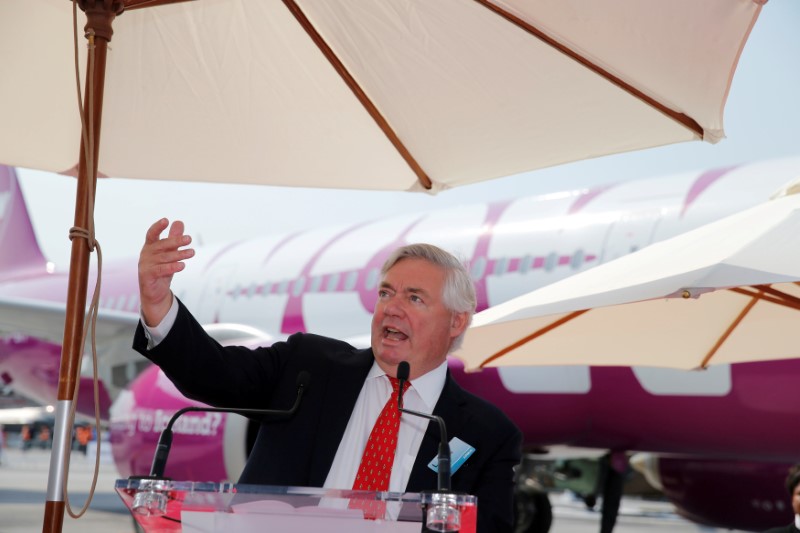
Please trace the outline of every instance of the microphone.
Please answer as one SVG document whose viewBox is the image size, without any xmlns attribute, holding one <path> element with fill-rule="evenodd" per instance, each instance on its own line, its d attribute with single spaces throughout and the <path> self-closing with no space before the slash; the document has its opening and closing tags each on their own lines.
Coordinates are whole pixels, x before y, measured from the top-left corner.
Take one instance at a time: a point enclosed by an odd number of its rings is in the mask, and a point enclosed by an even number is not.
<svg viewBox="0 0 800 533">
<path fill-rule="evenodd" d="M 402 398 L 404 390 L 404 385 L 410 374 L 410 366 L 408 362 L 403 361 L 398 364 L 397 377 L 399 381 L 398 408 L 400 412 L 409 414 L 438 422 L 440 433 L 440 441 L 438 454 L 437 483 L 437 492 L 430 495 L 430 502 L 422 508 L 425 521 L 426 531 L 449 532 L 459 531 L 461 527 L 461 514 L 458 508 L 455 494 L 451 493 L 451 453 L 447 437 L 445 423 L 442 417 L 419 412 L 403 408 Z"/>
<path fill-rule="evenodd" d="M 405 382 L 408 380 L 410 373 L 410 365 L 407 361 L 403 361 L 398 364 L 397 373 L 397 377 L 399 381 L 398 404 L 398 408 L 401 412 L 403 408 L 403 398 Z"/>
<path fill-rule="evenodd" d="M 399 381 L 398 408 L 400 412 L 424 418 L 438 422 L 440 434 L 440 441 L 438 455 L 438 464 L 437 473 L 438 477 L 437 490 L 440 492 L 449 492 L 451 489 L 451 454 L 447 437 L 445 422 L 440 416 L 432 415 L 403 408 L 404 383 L 408 380 L 410 373 L 410 366 L 408 362 L 403 361 L 399 363 L 397 370 L 397 377 Z"/>
<path fill-rule="evenodd" d="M 310 382 L 310 374 L 304 370 L 298 373 L 296 381 L 297 393 L 295 402 L 289 410 L 281 410 L 246 408 L 187 407 L 179 410 L 171 417 L 166 427 L 161 433 L 154 457 L 148 479 L 163 479 L 165 469 L 173 438 L 172 426 L 181 415 L 187 412 L 221 412 L 239 414 L 244 416 L 255 415 L 273 416 L 280 418 L 291 417 L 297 411 L 303 395 Z"/>
<path fill-rule="evenodd" d="M 166 514 L 167 506 L 167 493 L 169 489 L 170 482 L 163 477 L 173 437 L 172 427 L 178 417 L 187 412 L 222 412 L 238 414 L 246 416 L 251 415 L 274 416 L 280 418 L 290 417 L 297 411 L 302 397 L 310 381 L 310 374 L 303 369 L 296 378 L 297 394 L 295 402 L 289 410 L 283 410 L 240 408 L 188 407 L 177 411 L 170 419 L 166 427 L 161 433 L 154 457 L 149 476 L 132 476 L 128 479 L 142 479 L 130 509 L 135 513 L 142 516 L 162 516 Z"/>
</svg>

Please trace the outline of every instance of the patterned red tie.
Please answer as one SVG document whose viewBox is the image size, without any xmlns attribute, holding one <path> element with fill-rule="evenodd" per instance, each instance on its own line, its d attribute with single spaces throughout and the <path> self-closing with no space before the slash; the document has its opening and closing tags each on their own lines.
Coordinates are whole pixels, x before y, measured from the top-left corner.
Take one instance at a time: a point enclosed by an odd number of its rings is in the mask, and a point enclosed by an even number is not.
<svg viewBox="0 0 800 533">
<path fill-rule="evenodd" d="M 396 450 L 400 419 L 397 402 L 398 398 L 399 382 L 397 378 L 387 376 L 392 386 L 392 394 L 379 415 L 369 436 L 353 486 L 353 490 L 382 491 L 388 491 L 392 467 Z M 360 508 L 364 510 L 366 518 L 383 518 L 385 511 L 385 502 L 375 502 L 368 500 L 351 500 L 350 508 Z M 404 382 L 404 393 L 408 387 L 410 382 Z"/>
</svg>

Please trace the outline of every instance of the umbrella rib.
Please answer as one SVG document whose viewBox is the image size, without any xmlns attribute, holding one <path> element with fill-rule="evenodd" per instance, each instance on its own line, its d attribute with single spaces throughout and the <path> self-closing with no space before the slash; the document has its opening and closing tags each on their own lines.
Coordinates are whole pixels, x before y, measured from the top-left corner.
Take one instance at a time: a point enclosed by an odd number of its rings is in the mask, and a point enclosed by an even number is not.
<svg viewBox="0 0 800 533">
<path fill-rule="evenodd" d="M 707 369 L 710 360 L 732 333 L 757 302 L 762 298 L 763 294 L 758 294 L 753 296 L 748 303 L 740 312 L 736 318 L 719 338 L 711 349 L 706 355 L 700 365 L 700 369 Z"/>
<path fill-rule="evenodd" d="M 547 35 L 541 30 L 524 20 L 496 5 L 489 0 L 473 0 L 521 29 L 534 36 L 548 45 L 566 55 L 613 84 L 674 120 L 695 133 L 701 138 L 704 138 L 704 130 L 695 120 L 666 106 L 588 59 Z"/>
<path fill-rule="evenodd" d="M 783 292 L 768 285 L 759 285 L 751 287 L 734 287 L 727 289 L 733 292 L 762 299 L 767 302 L 800 310 L 800 298 Z M 795 284 L 800 285 L 800 283 L 795 282 Z"/>
<path fill-rule="evenodd" d="M 490 356 L 479 365 L 479 368 L 483 368 L 493 361 L 499 358 L 521 346 L 570 321 L 588 311 L 590 309 L 583 309 L 585 310 L 575 311 L 521 339 L 512 344 L 509 345 Z"/>
<path fill-rule="evenodd" d="M 190 0 L 126 0 L 124 9 L 127 11 L 143 8 L 156 7 L 161 5 L 165 5 L 175 3 L 181 3 Z"/>
<path fill-rule="evenodd" d="M 299 23 L 363 106 L 409 166 L 416 175 L 419 182 L 426 189 L 432 189 L 432 183 L 430 178 L 380 112 L 345 66 L 314 27 L 294 0 L 283 0 L 283 2 Z"/>
</svg>

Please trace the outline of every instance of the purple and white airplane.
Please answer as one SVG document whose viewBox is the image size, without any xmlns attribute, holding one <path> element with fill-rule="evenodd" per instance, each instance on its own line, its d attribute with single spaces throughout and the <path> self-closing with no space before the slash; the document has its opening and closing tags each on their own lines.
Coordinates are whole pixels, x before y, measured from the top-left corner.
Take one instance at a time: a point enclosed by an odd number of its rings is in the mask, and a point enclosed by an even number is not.
<svg viewBox="0 0 800 533">
<path fill-rule="evenodd" d="M 477 286 L 479 310 L 768 199 L 800 174 L 799 157 L 486 204 L 469 205 L 438 212 L 411 214 L 359 224 L 195 248 L 197 253 L 173 282 L 173 289 L 220 342 L 251 345 L 267 344 L 297 331 L 311 331 L 367 345 L 380 265 L 394 247 L 408 242 L 429 241 L 465 257 Z M 527 450 L 540 450 L 562 445 L 622 453 L 647 452 L 646 474 L 688 519 L 718 527 L 758 530 L 792 520 L 782 482 L 789 464 L 800 460 L 800 389 L 795 382 L 800 373 L 800 361 L 791 360 L 722 366 L 701 372 L 619 367 L 547 367 L 486 369 L 478 373 L 464 373 L 458 359 L 451 356 L 450 368 L 461 385 L 500 406 L 523 430 Z M 0 378 L 20 393 L 48 405 L 56 400 L 68 273 L 54 269 L 41 252 L 13 169 L 0 166 Z M 173 412 L 194 402 L 184 398 L 158 370 L 129 348 L 138 316 L 137 257 L 105 263 L 97 337 L 103 416 L 110 422 L 113 453 L 121 476 L 148 474 L 158 436 Z M 217 413 L 187 413 L 175 425 L 175 442 L 165 475 L 174 479 L 235 480 L 242 469 L 254 428 L 242 417 Z M 93 411 L 90 377 L 81 379 L 78 409 L 89 416 Z M 142 232 L 153 222 L 142 220 Z"/>
</svg>

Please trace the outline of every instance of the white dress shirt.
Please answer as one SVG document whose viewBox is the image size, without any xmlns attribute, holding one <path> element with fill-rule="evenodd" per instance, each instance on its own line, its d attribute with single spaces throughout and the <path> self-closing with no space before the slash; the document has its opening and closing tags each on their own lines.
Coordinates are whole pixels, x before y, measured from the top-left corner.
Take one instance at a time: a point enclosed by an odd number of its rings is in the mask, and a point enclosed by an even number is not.
<svg viewBox="0 0 800 533">
<path fill-rule="evenodd" d="M 391 395 L 392 387 L 383 370 L 378 365 L 375 361 L 363 385 L 323 487 L 348 489 L 352 488 L 369 435 L 381 411 Z M 388 489 L 392 492 L 404 492 L 429 421 L 406 413 L 401 413 L 397 447 Z M 428 414 L 432 412 L 444 386 L 447 367 L 446 362 L 435 369 L 410 382 L 410 386 L 403 395 L 404 407 Z"/>
<path fill-rule="evenodd" d="M 143 316 L 140 310 L 140 321 L 144 329 L 145 335 L 148 341 L 147 349 L 152 349 L 160 343 L 167 335 L 171 329 L 177 317 L 179 308 L 176 297 L 172 294 L 172 301 L 171 306 L 167 313 L 159 324 L 155 326 L 148 326 L 145 321 Z"/>
</svg>

